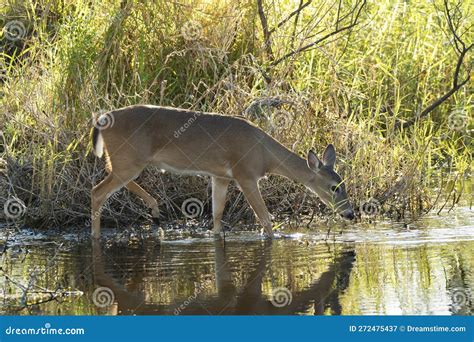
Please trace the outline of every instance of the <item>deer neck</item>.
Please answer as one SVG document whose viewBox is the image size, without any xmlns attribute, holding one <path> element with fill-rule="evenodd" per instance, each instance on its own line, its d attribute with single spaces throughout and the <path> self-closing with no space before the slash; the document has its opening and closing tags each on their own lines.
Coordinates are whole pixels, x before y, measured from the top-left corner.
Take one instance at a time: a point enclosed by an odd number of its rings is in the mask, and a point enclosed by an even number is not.
<svg viewBox="0 0 474 342">
<path fill-rule="evenodd" d="M 280 175 L 300 183 L 306 186 L 309 186 L 310 182 L 318 175 L 308 167 L 306 160 L 277 142 L 275 140 L 270 149 L 271 153 L 271 166 L 269 172 L 275 174 Z"/>
</svg>

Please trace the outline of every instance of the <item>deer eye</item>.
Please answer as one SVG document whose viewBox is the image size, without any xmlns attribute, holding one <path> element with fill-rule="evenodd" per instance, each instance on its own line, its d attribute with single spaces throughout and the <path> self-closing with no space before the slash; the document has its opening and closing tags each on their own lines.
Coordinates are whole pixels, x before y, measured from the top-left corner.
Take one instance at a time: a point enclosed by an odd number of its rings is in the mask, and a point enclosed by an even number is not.
<svg viewBox="0 0 474 342">
<path fill-rule="evenodd" d="M 331 191 L 337 193 L 339 189 L 337 186 L 331 186 Z"/>
</svg>

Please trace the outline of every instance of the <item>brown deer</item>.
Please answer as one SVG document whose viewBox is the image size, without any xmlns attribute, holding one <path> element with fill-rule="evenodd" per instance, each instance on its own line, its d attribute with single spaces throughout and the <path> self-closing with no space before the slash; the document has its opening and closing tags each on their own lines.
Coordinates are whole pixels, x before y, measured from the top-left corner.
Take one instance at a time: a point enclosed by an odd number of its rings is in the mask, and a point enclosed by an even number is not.
<svg viewBox="0 0 474 342">
<path fill-rule="evenodd" d="M 332 144 L 327 146 L 320 161 L 313 151 L 309 151 L 306 160 L 292 152 L 256 126 L 241 118 L 174 108 L 144 105 L 135 105 L 111 111 L 101 115 L 95 123 L 92 135 L 94 154 L 100 158 L 105 151 L 108 174 L 106 178 L 92 189 L 92 238 L 100 238 L 100 224 L 101 208 L 107 198 L 124 186 L 143 199 L 152 211 L 152 216 L 157 218 L 159 214 L 158 202 L 134 181 L 146 166 L 153 165 L 167 171 L 186 174 L 198 174 L 212 176 L 213 233 L 219 237 L 222 230 L 221 220 L 225 205 L 227 189 L 231 179 L 236 182 L 254 211 L 269 238 L 273 236 L 271 218 L 258 187 L 259 179 L 268 173 L 280 175 L 299 182 L 318 195 L 323 202 L 347 219 L 353 219 L 355 215 L 347 195 L 342 178 L 333 170 L 337 155 Z"/>
</svg>

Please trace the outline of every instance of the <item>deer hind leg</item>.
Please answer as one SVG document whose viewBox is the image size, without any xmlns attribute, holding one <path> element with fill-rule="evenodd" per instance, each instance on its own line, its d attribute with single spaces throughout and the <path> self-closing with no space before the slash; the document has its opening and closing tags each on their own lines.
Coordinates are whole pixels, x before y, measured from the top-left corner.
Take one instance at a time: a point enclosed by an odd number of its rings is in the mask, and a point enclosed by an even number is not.
<svg viewBox="0 0 474 342">
<path fill-rule="evenodd" d="M 138 173 L 138 172 L 131 173 L 131 172 L 124 173 L 110 172 L 104 180 L 94 187 L 91 194 L 92 214 L 91 220 L 92 224 L 92 237 L 96 239 L 100 238 L 100 227 L 101 209 L 104 203 L 113 193 L 117 191 L 131 181 Z"/>
<path fill-rule="evenodd" d="M 129 191 L 130 191 L 141 198 L 152 211 L 152 216 L 155 221 L 158 221 L 159 217 L 159 208 L 157 200 L 154 198 L 147 192 L 138 184 L 134 181 L 130 181 L 126 186 Z"/>
<path fill-rule="evenodd" d="M 273 237 L 272 224 L 271 217 L 260 192 L 257 180 L 237 180 L 238 183 L 245 197 L 254 211 L 264 230 L 268 237 Z"/>
<path fill-rule="evenodd" d="M 224 210 L 226 201 L 226 197 L 228 186 L 231 180 L 223 178 L 212 177 L 212 196 L 213 218 L 213 231 L 214 235 L 219 235 L 222 231 L 222 224 L 221 220 L 223 215 Z"/>
</svg>

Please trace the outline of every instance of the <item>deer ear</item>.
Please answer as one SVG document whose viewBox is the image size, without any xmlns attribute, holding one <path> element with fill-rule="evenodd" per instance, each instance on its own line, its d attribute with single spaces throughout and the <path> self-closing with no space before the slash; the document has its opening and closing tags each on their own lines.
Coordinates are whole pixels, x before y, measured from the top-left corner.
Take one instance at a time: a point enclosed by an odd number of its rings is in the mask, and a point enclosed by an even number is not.
<svg viewBox="0 0 474 342">
<path fill-rule="evenodd" d="M 322 163 L 316 155 L 311 149 L 308 153 L 307 158 L 307 164 L 309 168 L 315 171 L 318 171 L 322 165 Z"/>
<path fill-rule="evenodd" d="M 336 161 L 336 152 L 334 146 L 331 144 L 329 144 L 326 148 L 323 154 L 322 160 L 324 165 L 333 169 Z"/>
</svg>

